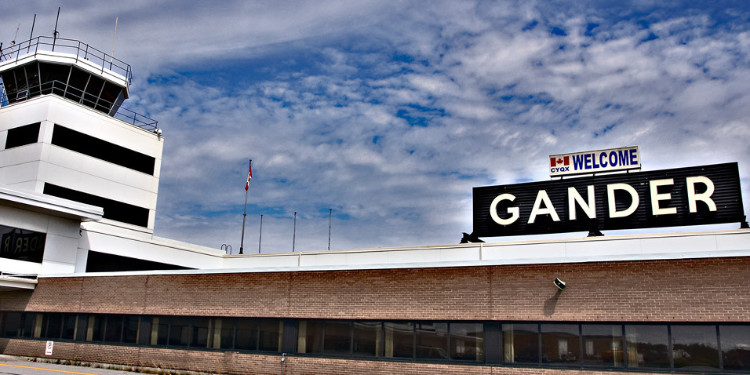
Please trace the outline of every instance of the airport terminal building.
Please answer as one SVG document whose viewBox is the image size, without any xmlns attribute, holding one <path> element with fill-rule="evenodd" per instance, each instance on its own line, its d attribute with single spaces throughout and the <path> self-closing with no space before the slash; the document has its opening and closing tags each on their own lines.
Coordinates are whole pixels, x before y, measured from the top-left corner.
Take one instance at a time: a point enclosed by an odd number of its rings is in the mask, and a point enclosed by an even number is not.
<svg viewBox="0 0 750 375">
<path fill-rule="evenodd" d="M 730 374 L 750 372 L 750 234 L 743 211 L 737 163 L 624 173 L 605 173 L 522 184 L 482 187 L 474 189 L 474 232 L 465 238 L 488 241 L 439 246 L 245 255 L 228 255 L 223 251 L 153 236 L 163 139 L 155 121 L 120 107 L 129 96 L 130 66 L 81 42 L 40 36 L 0 52 L 0 266 L 0 354 L 64 361 L 105 363 L 147 368 L 185 370 L 227 374 L 435 374 L 562 374 L 673 373 Z M 550 157 L 551 174 L 606 164 L 636 164 L 637 152 L 630 148 Z M 737 229 L 654 234 L 600 235 L 602 230 L 677 227 L 733 222 Z M 489 243 L 491 237 L 580 231 L 581 237 Z"/>
</svg>

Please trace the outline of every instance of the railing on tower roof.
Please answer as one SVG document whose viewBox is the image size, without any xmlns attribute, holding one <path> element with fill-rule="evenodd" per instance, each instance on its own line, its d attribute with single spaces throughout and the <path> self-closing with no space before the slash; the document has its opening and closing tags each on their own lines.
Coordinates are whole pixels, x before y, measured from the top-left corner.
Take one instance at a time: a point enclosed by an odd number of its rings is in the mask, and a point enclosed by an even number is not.
<svg viewBox="0 0 750 375">
<path fill-rule="evenodd" d="M 85 43 L 73 39 L 57 38 L 44 36 L 40 36 L 26 41 L 3 48 L 0 52 L 0 63 L 7 61 L 17 60 L 27 55 L 31 54 L 35 55 L 41 51 L 48 51 L 62 53 L 66 53 L 75 56 L 76 59 L 86 60 L 101 68 L 102 72 L 107 69 L 126 78 L 128 83 L 132 83 L 132 73 L 130 65 L 120 60 Z"/>
</svg>

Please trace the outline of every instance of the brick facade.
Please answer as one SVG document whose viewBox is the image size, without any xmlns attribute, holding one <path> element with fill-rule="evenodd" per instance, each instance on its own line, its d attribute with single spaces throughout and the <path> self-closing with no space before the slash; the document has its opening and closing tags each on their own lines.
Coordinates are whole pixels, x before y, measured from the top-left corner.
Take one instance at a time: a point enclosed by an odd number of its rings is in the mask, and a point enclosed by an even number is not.
<svg viewBox="0 0 750 375">
<path fill-rule="evenodd" d="M 750 257 L 673 260 L 407 269 L 248 273 L 185 274 L 41 278 L 35 292 L 0 292 L 2 310 L 49 312 L 206 316 L 267 317 L 325 319 L 528 321 L 629 322 L 749 322 L 750 316 Z M 281 373 L 280 355 L 274 355 L 119 346 L 62 342 L 55 345 L 55 354 L 61 358 L 131 365 L 237 374 L 260 373 Z M 321 358 L 312 356 L 290 356 L 285 363 L 284 374 L 346 373 L 389 374 L 397 373 L 526 374 L 595 374 L 590 371 L 502 367 L 483 365 L 442 364 Z M 44 340 L 0 339 L 0 353 L 43 357 Z M 551 282 L 557 277 L 567 282 L 567 288 L 560 293 Z"/>
</svg>

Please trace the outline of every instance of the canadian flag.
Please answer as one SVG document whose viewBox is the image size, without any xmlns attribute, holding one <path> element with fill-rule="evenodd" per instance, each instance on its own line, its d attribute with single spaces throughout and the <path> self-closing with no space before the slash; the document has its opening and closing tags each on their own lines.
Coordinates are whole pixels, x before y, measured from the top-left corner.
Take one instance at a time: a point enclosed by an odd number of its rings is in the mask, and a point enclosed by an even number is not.
<svg viewBox="0 0 750 375">
<path fill-rule="evenodd" d="M 550 157 L 550 167 L 568 166 L 569 164 L 569 156 L 566 156 L 562 157 Z"/>
<path fill-rule="evenodd" d="M 245 189 L 247 192 L 249 188 L 249 183 L 252 177 L 252 168 L 250 163 L 248 175 L 246 182 Z"/>
</svg>

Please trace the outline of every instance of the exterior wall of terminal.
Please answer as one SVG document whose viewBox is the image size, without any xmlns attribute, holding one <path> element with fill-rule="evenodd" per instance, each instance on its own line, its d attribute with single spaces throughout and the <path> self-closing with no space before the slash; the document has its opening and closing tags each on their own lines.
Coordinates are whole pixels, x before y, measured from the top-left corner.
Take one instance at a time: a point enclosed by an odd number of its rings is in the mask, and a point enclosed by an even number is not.
<svg viewBox="0 0 750 375">
<path fill-rule="evenodd" d="M 746 323 L 750 321 L 750 280 L 747 276 L 750 268 L 750 257 L 633 261 L 557 264 L 337 271 L 192 274 L 179 272 L 155 275 L 58 277 L 40 278 L 37 290 L 0 293 L 0 305 L 4 311 L 64 312 L 72 313 L 238 317 L 270 317 L 304 319 L 335 319 L 562 322 Z M 237 373 L 281 373 L 280 353 L 261 354 L 61 342 L 56 344 L 54 358 L 143 366 Z M 534 373 L 598 373 L 577 369 L 546 369 L 477 364 L 473 365 L 332 358 L 291 354 L 285 363 L 285 373 Z M 0 351 L 7 354 L 43 357 L 45 341 L 4 338 L 0 340 Z M 557 277 L 566 281 L 568 287 L 560 293 L 551 282 Z"/>
</svg>

